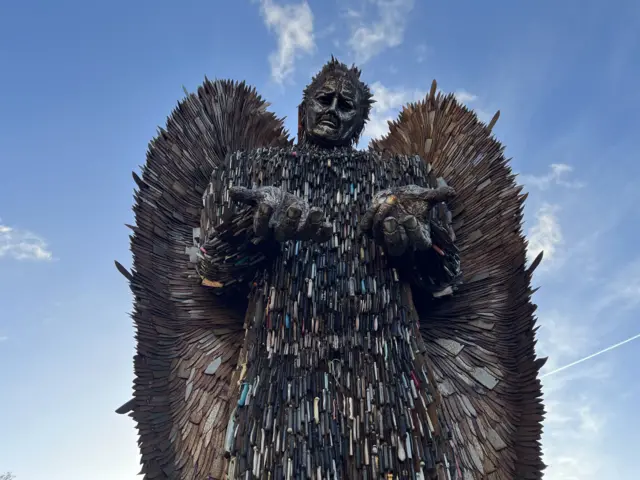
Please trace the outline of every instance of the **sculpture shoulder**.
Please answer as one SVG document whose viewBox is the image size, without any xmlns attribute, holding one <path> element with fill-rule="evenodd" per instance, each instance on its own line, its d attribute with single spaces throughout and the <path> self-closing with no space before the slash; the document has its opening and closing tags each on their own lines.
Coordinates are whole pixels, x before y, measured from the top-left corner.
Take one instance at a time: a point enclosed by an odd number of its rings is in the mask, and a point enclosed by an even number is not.
<svg viewBox="0 0 640 480">
<path fill-rule="evenodd" d="M 431 169 L 418 155 L 410 156 L 398 155 L 389 157 L 372 150 L 338 149 L 324 149 L 295 145 L 296 146 L 258 148 L 249 150 L 240 150 L 228 155 L 224 164 L 226 169 L 239 169 L 255 173 L 264 172 L 296 163 L 315 162 L 320 162 L 337 167 L 347 158 L 364 170 L 377 169 L 384 170 L 395 176 L 426 177 Z"/>
<path fill-rule="evenodd" d="M 311 161 L 316 162 L 329 162 L 339 166 L 346 159 L 354 160 L 357 163 L 381 163 L 381 156 L 376 152 L 364 150 L 346 149 L 326 149 L 303 145 L 296 145 L 281 147 L 267 147 L 235 152 L 232 156 L 231 160 L 232 164 L 241 164 L 252 163 L 260 167 L 265 167 L 282 165 L 291 162 L 298 163 L 302 163 Z"/>
<path fill-rule="evenodd" d="M 268 147 L 245 150 L 238 150 L 227 156 L 225 163 L 225 168 L 232 168 L 252 166 L 258 169 L 268 166 L 270 164 L 275 164 L 279 163 L 288 156 L 295 155 L 295 147 L 286 146 L 288 147 Z"/>
<path fill-rule="evenodd" d="M 381 162 L 390 163 L 388 164 L 394 165 L 405 168 L 414 167 L 418 167 L 422 168 L 427 165 L 423 158 L 418 155 L 392 155 L 370 151 L 371 155 L 377 155 Z"/>
<path fill-rule="evenodd" d="M 256 176 L 262 171 L 281 162 L 284 157 L 292 151 L 292 147 L 266 147 L 244 150 L 237 150 L 231 153 L 227 154 L 223 162 L 212 172 L 211 183 L 218 181 L 225 181 L 232 177 L 250 177 L 254 182 Z"/>
<path fill-rule="evenodd" d="M 431 166 L 419 155 L 391 155 L 370 150 L 369 153 L 375 161 L 380 163 L 386 170 L 391 172 L 393 176 L 408 179 L 414 179 L 412 182 L 420 184 L 424 182 L 431 184 L 430 178 L 432 174 Z"/>
</svg>

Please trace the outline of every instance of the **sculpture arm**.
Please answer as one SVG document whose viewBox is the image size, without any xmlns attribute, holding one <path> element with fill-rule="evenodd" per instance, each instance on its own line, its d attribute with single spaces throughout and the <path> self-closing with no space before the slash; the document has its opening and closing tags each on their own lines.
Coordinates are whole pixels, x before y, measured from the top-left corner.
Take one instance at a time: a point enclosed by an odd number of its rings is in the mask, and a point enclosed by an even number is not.
<svg viewBox="0 0 640 480">
<path fill-rule="evenodd" d="M 434 298 L 439 298 L 452 295 L 460 284 L 462 276 L 459 253 L 451 226 L 447 224 L 447 217 L 451 218 L 450 213 L 446 205 L 444 203 L 434 206 L 425 218 L 416 218 L 417 227 L 423 232 L 422 249 L 407 249 L 404 254 L 396 257 L 391 257 L 392 264 L 397 268 L 400 278 L 410 284 L 413 291 L 414 298 L 419 299 L 416 303 L 422 310 L 422 305 Z"/>
<path fill-rule="evenodd" d="M 443 225 L 436 220 L 430 219 L 424 222 L 429 231 L 432 243 L 431 248 L 413 253 L 406 263 L 403 275 L 410 283 L 416 297 L 424 298 L 424 296 L 437 298 L 453 294 L 456 288 L 461 283 L 461 274 L 459 254 L 458 249 Z"/>
<path fill-rule="evenodd" d="M 419 156 L 397 156 L 383 160 L 386 169 L 390 169 L 395 180 L 392 185 L 376 194 L 369 209 L 363 214 L 360 225 L 363 232 L 374 238 L 389 257 L 390 264 L 398 270 L 401 278 L 411 284 L 419 298 L 443 296 L 452 293 L 460 278 L 460 263 L 452 223 L 452 215 L 448 205 L 456 198 L 456 191 L 448 185 L 443 178 L 438 178 Z"/>
<path fill-rule="evenodd" d="M 192 251 L 196 258 L 197 270 L 202 280 L 202 285 L 213 288 L 220 294 L 246 294 L 250 282 L 258 270 L 264 267 L 268 260 L 273 257 L 277 244 L 272 240 L 256 237 L 253 226 L 256 209 L 231 201 L 229 172 L 234 171 L 235 186 L 251 188 L 252 184 L 251 171 L 251 163 L 246 154 L 241 152 L 237 152 L 228 156 L 223 167 L 216 169 L 213 173 L 209 184 L 203 195 L 203 208 L 201 214 L 200 228 L 194 232 L 194 247 Z"/>
<path fill-rule="evenodd" d="M 427 230 L 430 241 L 430 248 L 415 251 L 411 262 L 412 268 L 409 274 L 409 278 L 413 289 L 420 298 L 438 298 L 452 294 L 461 281 L 462 275 L 460 264 L 460 258 L 452 223 L 452 215 L 448 201 L 439 201 L 432 204 L 425 211 L 424 216 L 421 220 Z M 429 183 L 435 190 L 448 187 L 443 178 L 428 178 Z"/>
</svg>

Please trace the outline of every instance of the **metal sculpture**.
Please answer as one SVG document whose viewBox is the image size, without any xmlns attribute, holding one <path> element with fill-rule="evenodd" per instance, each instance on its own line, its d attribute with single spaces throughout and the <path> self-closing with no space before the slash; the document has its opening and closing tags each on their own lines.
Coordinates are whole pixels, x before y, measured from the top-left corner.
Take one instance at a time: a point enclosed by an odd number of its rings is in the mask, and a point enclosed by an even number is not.
<svg viewBox="0 0 640 480">
<path fill-rule="evenodd" d="M 117 265 L 132 285 L 138 346 L 135 363 L 134 398 L 117 411 L 131 414 L 138 426 L 145 479 L 429 479 L 539 479 L 542 475 L 540 440 L 543 410 L 538 372 L 544 361 L 535 357 L 535 322 L 530 283 L 533 267 L 525 268 L 525 242 L 521 232 L 523 198 L 504 157 L 502 146 L 489 134 L 496 118 L 487 127 L 450 95 L 436 94 L 435 81 L 426 100 L 406 107 L 387 135 L 362 152 L 355 149 L 374 101 L 358 70 L 331 59 L 306 89 L 299 111 L 298 144 L 291 143 L 281 121 L 266 110 L 267 104 L 245 83 L 209 80 L 180 103 L 150 147 L 136 194 L 132 273 Z"/>
</svg>

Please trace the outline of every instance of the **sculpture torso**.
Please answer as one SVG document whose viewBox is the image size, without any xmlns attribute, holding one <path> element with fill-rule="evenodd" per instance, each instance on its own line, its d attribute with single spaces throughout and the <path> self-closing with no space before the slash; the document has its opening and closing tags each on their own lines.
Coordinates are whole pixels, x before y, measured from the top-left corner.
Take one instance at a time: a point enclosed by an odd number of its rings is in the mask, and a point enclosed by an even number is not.
<svg viewBox="0 0 640 480">
<path fill-rule="evenodd" d="M 230 478 L 308 478 L 363 479 L 386 478 L 430 478 L 445 452 L 444 432 L 440 435 L 435 406 L 430 387 L 417 318 L 408 285 L 402 283 L 383 252 L 372 241 L 358 234 L 357 223 L 377 191 L 393 186 L 411 184 L 427 186 L 427 167 L 419 157 L 383 161 L 377 154 L 352 150 L 296 146 L 285 149 L 264 149 L 231 155 L 221 181 L 222 185 L 279 186 L 321 208 L 335 228 L 332 240 L 322 245 L 309 242 L 286 242 L 267 269 L 257 275 L 250 297 L 246 342 L 247 360 L 238 402 L 235 436 L 231 450 Z M 255 477 L 245 476 L 248 469 Z"/>
</svg>

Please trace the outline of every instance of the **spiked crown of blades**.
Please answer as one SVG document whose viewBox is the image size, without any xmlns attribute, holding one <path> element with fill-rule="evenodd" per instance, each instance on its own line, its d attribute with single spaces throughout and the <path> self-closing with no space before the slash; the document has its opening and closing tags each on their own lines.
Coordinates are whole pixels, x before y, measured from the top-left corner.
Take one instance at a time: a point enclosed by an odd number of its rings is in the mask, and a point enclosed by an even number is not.
<svg viewBox="0 0 640 480">
<path fill-rule="evenodd" d="M 319 88 L 326 83 L 328 79 L 332 78 L 345 77 L 354 87 L 357 91 L 359 100 L 358 105 L 359 112 L 358 113 L 361 120 L 361 124 L 356 132 L 352 143 L 356 145 L 368 120 L 372 106 L 375 101 L 369 86 L 360 79 L 361 74 L 361 70 L 354 65 L 350 67 L 339 61 L 333 56 L 313 78 L 304 90 L 302 102 L 298 108 L 298 142 L 304 144 L 306 128 L 306 106 L 308 101 Z"/>
</svg>

